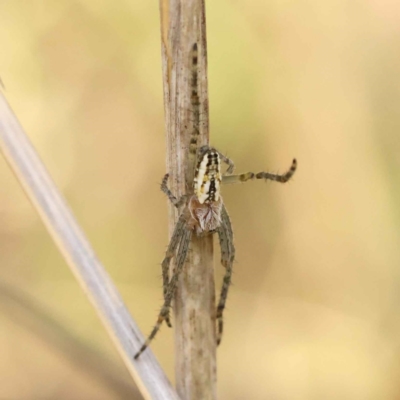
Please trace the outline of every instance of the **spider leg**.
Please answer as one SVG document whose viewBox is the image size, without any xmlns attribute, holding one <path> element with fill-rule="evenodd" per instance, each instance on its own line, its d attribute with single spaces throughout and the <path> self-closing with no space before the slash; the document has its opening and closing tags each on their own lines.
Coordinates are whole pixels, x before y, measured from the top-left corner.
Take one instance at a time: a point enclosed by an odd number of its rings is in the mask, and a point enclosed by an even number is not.
<svg viewBox="0 0 400 400">
<path fill-rule="evenodd" d="M 190 55 L 190 70 L 191 70 L 189 83 L 190 87 L 190 101 L 192 109 L 193 118 L 192 125 L 192 130 L 190 135 L 188 159 L 190 171 L 190 177 L 189 181 L 192 181 L 195 171 L 198 147 L 198 141 L 200 134 L 200 100 L 199 93 L 200 89 L 198 77 L 199 73 L 198 56 L 198 47 L 197 43 L 194 43 L 191 50 Z"/>
<path fill-rule="evenodd" d="M 295 172 L 297 168 L 297 163 L 296 159 L 293 159 L 292 164 L 288 171 L 283 174 L 274 174 L 266 172 L 260 172 L 256 174 L 252 172 L 245 173 L 237 175 L 230 175 L 222 177 L 222 184 L 231 184 L 245 182 L 254 178 L 258 179 L 271 180 L 279 182 L 284 183 L 291 179 Z"/>
<path fill-rule="evenodd" d="M 178 246 L 180 240 L 185 229 L 186 219 L 185 214 L 186 213 L 182 212 L 176 224 L 169 244 L 164 259 L 162 262 L 162 265 L 163 293 L 164 299 L 164 302 L 167 296 L 169 281 L 169 268 L 171 260 L 175 253 Z M 168 327 L 172 327 L 170 320 L 169 312 L 165 317 L 165 320 Z"/>
<path fill-rule="evenodd" d="M 222 161 L 228 165 L 228 167 L 224 174 L 230 175 L 233 173 L 235 166 L 233 161 L 224 155 L 222 153 L 218 152 L 219 156 Z"/>
<path fill-rule="evenodd" d="M 219 239 L 221 250 L 221 263 L 226 269 L 218 305 L 216 314 L 217 326 L 217 345 L 219 345 L 221 341 L 223 332 L 223 314 L 231 281 L 233 267 L 233 263 L 235 255 L 235 249 L 233 243 L 233 233 L 229 216 L 224 205 L 223 205 L 221 213 L 221 224 L 218 230 Z"/>
<path fill-rule="evenodd" d="M 164 175 L 161 185 L 161 189 L 167 196 L 173 205 L 178 208 L 186 202 L 187 196 L 185 195 L 182 196 L 178 199 L 174 196 L 168 187 L 167 181 L 168 182 L 169 175 L 168 173 Z"/>
<path fill-rule="evenodd" d="M 158 317 L 156 324 L 148 337 L 142 346 L 139 350 L 134 357 L 134 359 L 138 359 L 140 355 L 144 352 L 158 332 L 163 322 L 168 314 L 177 286 L 179 276 L 182 270 L 186 260 L 190 244 L 191 235 L 193 230 L 185 229 L 182 234 L 176 259 L 176 264 L 170 281 L 168 287 L 165 300 Z"/>
</svg>

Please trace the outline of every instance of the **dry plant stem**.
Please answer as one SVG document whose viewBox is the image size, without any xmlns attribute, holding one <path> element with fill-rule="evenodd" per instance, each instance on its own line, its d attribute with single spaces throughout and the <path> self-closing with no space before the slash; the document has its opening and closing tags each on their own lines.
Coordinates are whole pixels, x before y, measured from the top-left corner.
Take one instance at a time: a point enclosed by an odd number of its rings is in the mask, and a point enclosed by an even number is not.
<svg viewBox="0 0 400 400">
<path fill-rule="evenodd" d="M 143 396 L 147 399 L 179 399 L 150 350 L 143 355 L 139 362 L 133 362 L 133 356 L 140 346 L 144 339 L 136 324 L 132 319 L 114 285 L 102 266 L 55 185 L 46 170 L 7 102 L 4 95 L 0 93 L 0 147 L 3 154 L 10 165 L 55 242 L 66 259 L 72 271 L 91 301 L 112 339 Z"/>
<path fill-rule="evenodd" d="M 167 170 L 170 174 L 170 182 L 173 193 L 178 197 L 192 188 L 194 169 L 189 168 L 188 149 L 191 132 L 195 123 L 190 98 L 191 94 L 190 85 L 190 52 L 194 43 L 198 44 L 200 114 L 198 146 L 208 143 L 208 131 L 207 56 L 204 0 L 160 0 L 163 74 L 164 97 L 167 143 Z M 186 400 L 201 400 L 216 399 L 216 347 L 215 324 L 215 298 L 213 256 L 213 236 L 199 238 L 193 235 L 189 257 L 181 276 L 174 304 L 175 351 L 176 359 L 176 383 L 179 396 Z M 171 235 L 178 215 L 174 207 L 170 206 L 170 233 Z"/>
</svg>

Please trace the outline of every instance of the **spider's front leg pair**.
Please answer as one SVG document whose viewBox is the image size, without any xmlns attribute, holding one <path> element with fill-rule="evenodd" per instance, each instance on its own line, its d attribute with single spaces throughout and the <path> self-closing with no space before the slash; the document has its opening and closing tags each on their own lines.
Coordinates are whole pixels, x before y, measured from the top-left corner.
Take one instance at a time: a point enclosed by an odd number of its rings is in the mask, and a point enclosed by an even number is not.
<svg viewBox="0 0 400 400">
<path fill-rule="evenodd" d="M 167 249 L 165 258 L 162 263 L 163 289 L 164 297 L 164 303 L 159 313 L 156 324 L 146 340 L 134 357 L 136 360 L 144 352 L 161 327 L 163 321 L 165 320 L 168 326 L 172 326 L 170 322 L 170 308 L 177 286 L 179 276 L 185 264 L 190 244 L 192 234 L 192 230 L 187 228 L 187 220 L 186 207 L 181 213 L 175 226 L 174 231 Z M 183 201 L 180 203 L 172 194 L 166 186 L 168 175 L 166 175 L 163 180 L 162 189 L 177 207 L 181 204 L 183 204 L 184 199 L 179 199 Z M 169 281 L 169 268 L 171 260 L 176 253 L 176 258 L 175 265 L 171 279 Z M 168 194 L 165 190 L 164 189 L 168 190 Z"/>
<path fill-rule="evenodd" d="M 169 276 L 169 270 L 171 259 L 173 258 L 178 246 L 184 227 L 183 221 L 184 217 L 183 213 L 182 213 L 176 227 L 175 226 L 174 232 L 166 252 L 166 255 L 162 263 L 162 268 L 163 290 L 164 301 L 166 301 L 168 296 Z M 178 199 L 173 195 L 171 191 L 168 187 L 168 182 L 169 174 L 167 173 L 163 178 L 161 185 L 161 190 L 163 191 L 174 206 L 179 209 L 182 205 L 186 203 L 187 197 L 185 194 Z M 168 308 L 168 312 L 165 317 L 165 320 L 168 327 L 172 327 L 170 320 L 170 314 Z M 182 221 L 180 223 L 181 217 Z M 177 228 L 179 223 L 179 228 Z"/>
</svg>

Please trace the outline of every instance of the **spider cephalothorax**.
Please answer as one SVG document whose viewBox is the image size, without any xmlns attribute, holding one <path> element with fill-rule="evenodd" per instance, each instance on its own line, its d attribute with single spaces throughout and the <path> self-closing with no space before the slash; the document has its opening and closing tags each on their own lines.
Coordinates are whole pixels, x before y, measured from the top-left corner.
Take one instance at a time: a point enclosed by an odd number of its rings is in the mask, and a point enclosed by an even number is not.
<svg viewBox="0 0 400 400">
<path fill-rule="evenodd" d="M 194 118 L 192 134 L 189 143 L 189 167 L 194 173 L 193 184 L 189 192 L 177 199 L 168 188 L 168 181 L 169 173 L 165 175 L 162 181 L 161 188 L 175 207 L 181 210 L 162 264 L 164 304 L 159 314 L 156 324 L 146 341 L 135 355 L 135 360 L 145 350 L 160 328 L 163 321 L 171 327 L 169 311 L 175 294 L 179 275 L 185 264 L 193 232 L 200 236 L 217 232 L 221 249 L 221 262 L 225 269 L 225 274 L 215 317 L 217 322 L 217 345 L 221 341 L 223 329 L 223 314 L 230 284 L 235 253 L 233 242 L 233 233 L 230 219 L 222 199 L 221 192 L 221 184 L 230 184 L 244 182 L 255 179 L 272 180 L 283 183 L 288 181 L 293 175 L 297 166 L 295 158 L 289 170 L 282 175 L 265 172 L 260 172 L 256 174 L 252 172 L 236 175 L 232 175 L 234 168 L 233 162 L 213 147 L 205 146 L 197 149 L 197 142 L 199 134 L 199 110 L 197 56 L 197 44 L 193 44 L 191 55 L 191 102 Z M 172 258 L 175 258 L 175 266 L 171 275 L 169 270 Z M 224 173 L 221 172 L 221 161 L 229 166 Z"/>
</svg>

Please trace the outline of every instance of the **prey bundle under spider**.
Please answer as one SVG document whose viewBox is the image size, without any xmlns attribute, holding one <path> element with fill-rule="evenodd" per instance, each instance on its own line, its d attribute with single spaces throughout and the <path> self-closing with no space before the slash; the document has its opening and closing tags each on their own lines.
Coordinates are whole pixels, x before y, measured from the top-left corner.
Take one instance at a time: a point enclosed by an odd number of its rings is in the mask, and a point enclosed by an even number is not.
<svg viewBox="0 0 400 400">
<path fill-rule="evenodd" d="M 174 206 L 181 210 L 162 264 L 162 271 L 164 303 L 158 316 L 156 324 L 147 339 L 133 358 L 137 359 L 148 346 L 156 335 L 164 321 L 170 328 L 170 307 L 176 291 L 179 277 L 184 267 L 190 246 L 192 235 L 202 236 L 217 233 L 221 249 L 221 262 L 225 270 L 220 296 L 216 311 L 217 333 L 217 345 L 221 342 L 223 330 L 223 314 L 231 281 L 235 252 L 231 222 L 221 196 L 221 184 L 227 184 L 240 183 L 255 179 L 271 180 L 283 183 L 287 182 L 293 175 L 298 164 L 294 158 L 288 171 L 283 174 L 274 174 L 266 172 L 253 173 L 249 172 L 243 174 L 233 175 L 234 163 L 213 147 L 206 146 L 198 147 L 200 103 L 198 93 L 197 44 L 192 47 L 191 58 L 191 102 L 194 117 L 193 128 L 189 146 L 189 158 L 190 167 L 193 166 L 194 175 L 192 184 L 188 192 L 178 199 L 173 194 L 168 187 L 168 181 L 169 173 L 165 175 L 162 181 L 161 188 Z M 170 262 L 175 258 L 172 276 L 170 276 Z M 221 165 L 222 161 L 229 167 L 222 174 Z"/>
</svg>

